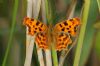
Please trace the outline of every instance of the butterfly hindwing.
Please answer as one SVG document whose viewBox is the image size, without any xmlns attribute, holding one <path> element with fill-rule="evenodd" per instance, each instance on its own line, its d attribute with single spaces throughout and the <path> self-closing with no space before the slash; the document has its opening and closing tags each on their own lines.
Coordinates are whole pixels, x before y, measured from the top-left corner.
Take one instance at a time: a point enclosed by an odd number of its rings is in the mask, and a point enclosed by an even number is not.
<svg viewBox="0 0 100 66">
<path fill-rule="evenodd" d="M 60 51 L 67 48 L 68 45 L 72 43 L 72 39 L 71 41 L 69 34 L 68 36 L 68 33 L 62 33 L 64 32 L 60 33 L 59 33 L 55 36 L 56 40 L 56 46 L 55 46 L 57 51 Z"/>
<path fill-rule="evenodd" d="M 38 47 L 43 49 L 45 49 L 43 50 L 48 49 L 48 43 L 47 45 L 48 41 L 48 38 L 46 33 L 44 32 L 39 32 L 41 33 L 37 33 L 35 40 L 35 41 L 38 45 Z"/>
</svg>

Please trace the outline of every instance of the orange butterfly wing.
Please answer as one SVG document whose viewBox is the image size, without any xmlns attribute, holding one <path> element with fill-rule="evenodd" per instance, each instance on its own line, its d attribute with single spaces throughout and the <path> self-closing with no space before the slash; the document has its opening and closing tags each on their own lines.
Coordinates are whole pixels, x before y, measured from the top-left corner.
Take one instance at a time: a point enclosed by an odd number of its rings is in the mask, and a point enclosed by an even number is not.
<svg viewBox="0 0 100 66">
<path fill-rule="evenodd" d="M 79 27 L 80 23 L 80 22 L 79 18 L 72 18 L 74 19 L 70 19 L 59 23 L 55 25 L 54 30 L 54 31 L 61 32 L 69 33 L 72 37 L 76 36 L 77 28 Z"/>
<path fill-rule="evenodd" d="M 32 36 L 36 34 L 35 41 L 37 45 L 38 43 L 38 47 L 43 49 L 47 49 L 48 48 L 47 41 L 47 37 L 46 33 L 47 29 L 47 26 L 41 22 L 37 20 L 26 17 L 24 20 L 23 24 L 27 26 L 28 28 L 28 34 Z"/>
<path fill-rule="evenodd" d="M 56 42 L 55 49 L 58 51 L 60 51 L 68 47 L 68 45 L 72 43 L 72 40 L 71 40 L 69 35 L 66 33 L 58 33 L 56 36 Z"/>
<path fill-rule="evenodd" d="M 72 39 L 71 41 L 70 36 L 74 37 L 75 36 L 76 36 L 77 29 L 80 24 L 80 20 L 77 18 L 72 18 L 74 19 L 70 19 L 59 23 L 55 25 L 54 29 L 53 30 L 54 35 L 53 36 L 54 37 L 56 37 L 52 40 L 56 40 L 56 47 L 55 45 L 56 50 L 60 51 L 66 48 L 67 46 L 68 48 L 68 45 L 72 43 Z M 25 18 L 23 24 L 24 22 L 24 26 L 25 24 L 28 28 L 28 34 L 32 36 L 35 34 L 36 34 L 35 42 L 38 44 L 39 48 L 47 49 L 49 46 L 47 43 L 49 42 L 49 38 L 50 37 L 51 38 L 52 38 L 52 36 L 51 37 L 49 36 L 48 38 L 48 36 L 47 32 L 48 32 L 48 27 L 44 24 L 41 22 L 34 19 L 29 18 Z M 50 34 L 52 34 L 52 32 L 48 33 Z M 51 27 L 50 29 L 52 29 Z"/>
<path fill-rule="evenodd" d="M 23 24 L 27 26 L 28 28 L 28 34 L 33 36 L 33 35 L 37 33 L 46 31 L 47 30 L 47 26 L 41 22 L 37 20 L 26 17 L 24 20 Z"/>
<path fill-rule="evenodd" d="M 54 31 L 58 33 L 55 37 L 56 37 L 56 50 L 60 51 L 68 47 L 68 45 L 72 43 L 72 39 L 71 41 L 70 36 L 74 37 L 75 35 L 76 37 L 76 34 L 78 27 L 80 24 L 80 20 L 77 18 L 72 18 L 74 19 L 70 19 L 59 23 L 55 25 L 54 30 Z"/>
<path fill-rule="evenodd" d="M 44 50 L 49 48 L 48 43 L 47 45 L 48 41 L 48 38 L 46 33 L 44 32 L 42 33 L 37 33 L 36 38 L 35 40 L 38 45 L 38 47 L 44 49 Z"/>
</svg>

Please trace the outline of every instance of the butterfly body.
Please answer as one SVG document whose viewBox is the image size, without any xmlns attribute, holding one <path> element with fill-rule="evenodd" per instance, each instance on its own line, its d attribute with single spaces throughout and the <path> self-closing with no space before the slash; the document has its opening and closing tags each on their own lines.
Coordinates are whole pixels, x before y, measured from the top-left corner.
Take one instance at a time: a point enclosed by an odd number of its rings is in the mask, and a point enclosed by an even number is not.
<svg viewBox="0 0 100 66">
<path fill-rule="evenodd" d="M 27 17 L 27 18 L 24 19 L 24 26 L 25 24 L 28 28 L 28 34 L 32 36 L 35 35 L 36 35 L 35 40 L 36 43 L 38 44 L 39 48 L 45 49 L 43 50 L 49 49 L 53 46 L 51 45 L 54 44 L 55 49 L 59 51 L 60 51 L 67 48 L 70 43 L 71 45 L 72 41 L 70 37 L 70 36 L 75 37 L 76 36 L 76 32 L 78 27 L 80 24 L 80 22 L 78 18 L 75 18 L 63 21 L 57 24 L 53 27 L 50 25 L 51 26 L 47 26 L 41 22 L 37 20 L 33 19 Z"/>
</svg>

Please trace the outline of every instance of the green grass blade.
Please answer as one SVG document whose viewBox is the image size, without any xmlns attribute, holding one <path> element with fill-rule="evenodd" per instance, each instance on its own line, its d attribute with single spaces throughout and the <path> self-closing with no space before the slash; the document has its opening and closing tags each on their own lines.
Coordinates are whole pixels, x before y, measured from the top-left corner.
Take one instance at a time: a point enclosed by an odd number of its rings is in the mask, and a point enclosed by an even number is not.
<svg viewBox="0 0 100 66">
<path fill-rule="evenodd" d="M 49 1 L 50 0 L 45 0 L 46 10 L 46 14 L 47 20 L 50 26 L 54 20 L 53 19 L 54 12 L 53 11 L 54 6 L 52 7 L 53 4 L 51 3 L 55 2 L 53 0 Z M 52 57 L 53 61 L 53 65 L 55 66 L 59 66 L 58 65 L 57 52 L 55 50 L 53 45 L 55 44 L 51 44 L 52 46 L 52 51 L 51 49 L 52 53 L 52 55 L 53 59 Z"/>
<path fill-rule="evenodd" d="M 12 24 L 11 28 L 10 35 L 7 48 L 6 51 L 2 65 L 2 66 L 6 66 L 6 63 L 7 59 L 10 49 L 12 43 L 14 32 L 15 27 L 16 23 L 16 18 L 18 6 L 18 1 L 20 0 L 15 0 L 14 8 L 12 18 Z"/>
<path fill-rule="evenodd" d="M 97 55 L 99 58 L 100 60 L 100 32 L 99 30 L 96 34 L 96 41 L 95 48 Z"/>
<path fill-rule="evenodd" d="M 100 0 L 97 0 L 98 5 L 99 9 L 100 12 Z"/>
<path fill-rule="evenodd" d="M 57 53 L 54 47 L 52 47 L 52 52 L 53 62 L 54 66 L 58 66 L 58 64 Z"/>
<path fill-rule="evenodd" d="M 82 49 L 80 60 L 80 62 L 79 66 L 85 66 L 83 65 L 87 63 L 86 62 L 90 53 L 94 39 L 94 36 L 95 30 L 93 26 L 96 20 L 98 13 L 98 6 L 96 0 L 91 0 L 89 13 L 87 26 L 86 29 L 84 40 L 83 44 Z"/>
<path fill-rule="evenodd" d="M 81 18 L 82 23 L 80 32 L 79 37 L 78 44 L 77 45 L 75 57 L 73 66 L 79 66 L 80 57 L 83 43 L 84 38 L 85 34 L 86 27 L 87 23 L 88 16 L 90 4 L 90 0 L 84 0 L 85 2 L 84 3 L 82 15 L 82 20 Z"/>
<path fill-rule="evenodd" d="M 46 12 L 47 21 L 49 24 L 53 21 L 52 18 L 52 12 L 51 7 L 49 2 L 51 1 L 45 0 L 45 4 Z"/>
</svg>

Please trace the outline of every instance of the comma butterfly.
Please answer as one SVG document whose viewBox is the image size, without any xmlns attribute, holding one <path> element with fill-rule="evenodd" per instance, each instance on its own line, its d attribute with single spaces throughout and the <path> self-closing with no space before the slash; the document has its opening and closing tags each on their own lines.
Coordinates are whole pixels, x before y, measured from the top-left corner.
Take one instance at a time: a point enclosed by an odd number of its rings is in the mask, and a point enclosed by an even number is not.
<svg viewBox="0 0 100 66">
<path fill-rule="evenodd" d="M 80 19 L 78 18 L 74 18 L 60 22 L 53 27 L 49 27 L 41 22 L 32 18 L 30 18 L 26 17 L 24 20 L 23 24 L 27 26 L 28 28 L 28 34 L 32 36 L 35 35 L 36 35 L 35 40 L 35 41 L 38 45 L 40 49 L 41 48 L 45 50 L 45 49 L 49 49 L 51 46 L 52 41 L 55 45 L 55 49 L 58 51 L 60 51 L 68 47 L 68 45 L 72 43 L 72 41 L 70 37 L 71 35 L 71 37 L 75 37 L 77 32 L 77 30 L 80 25 Z"/>
</svg>

